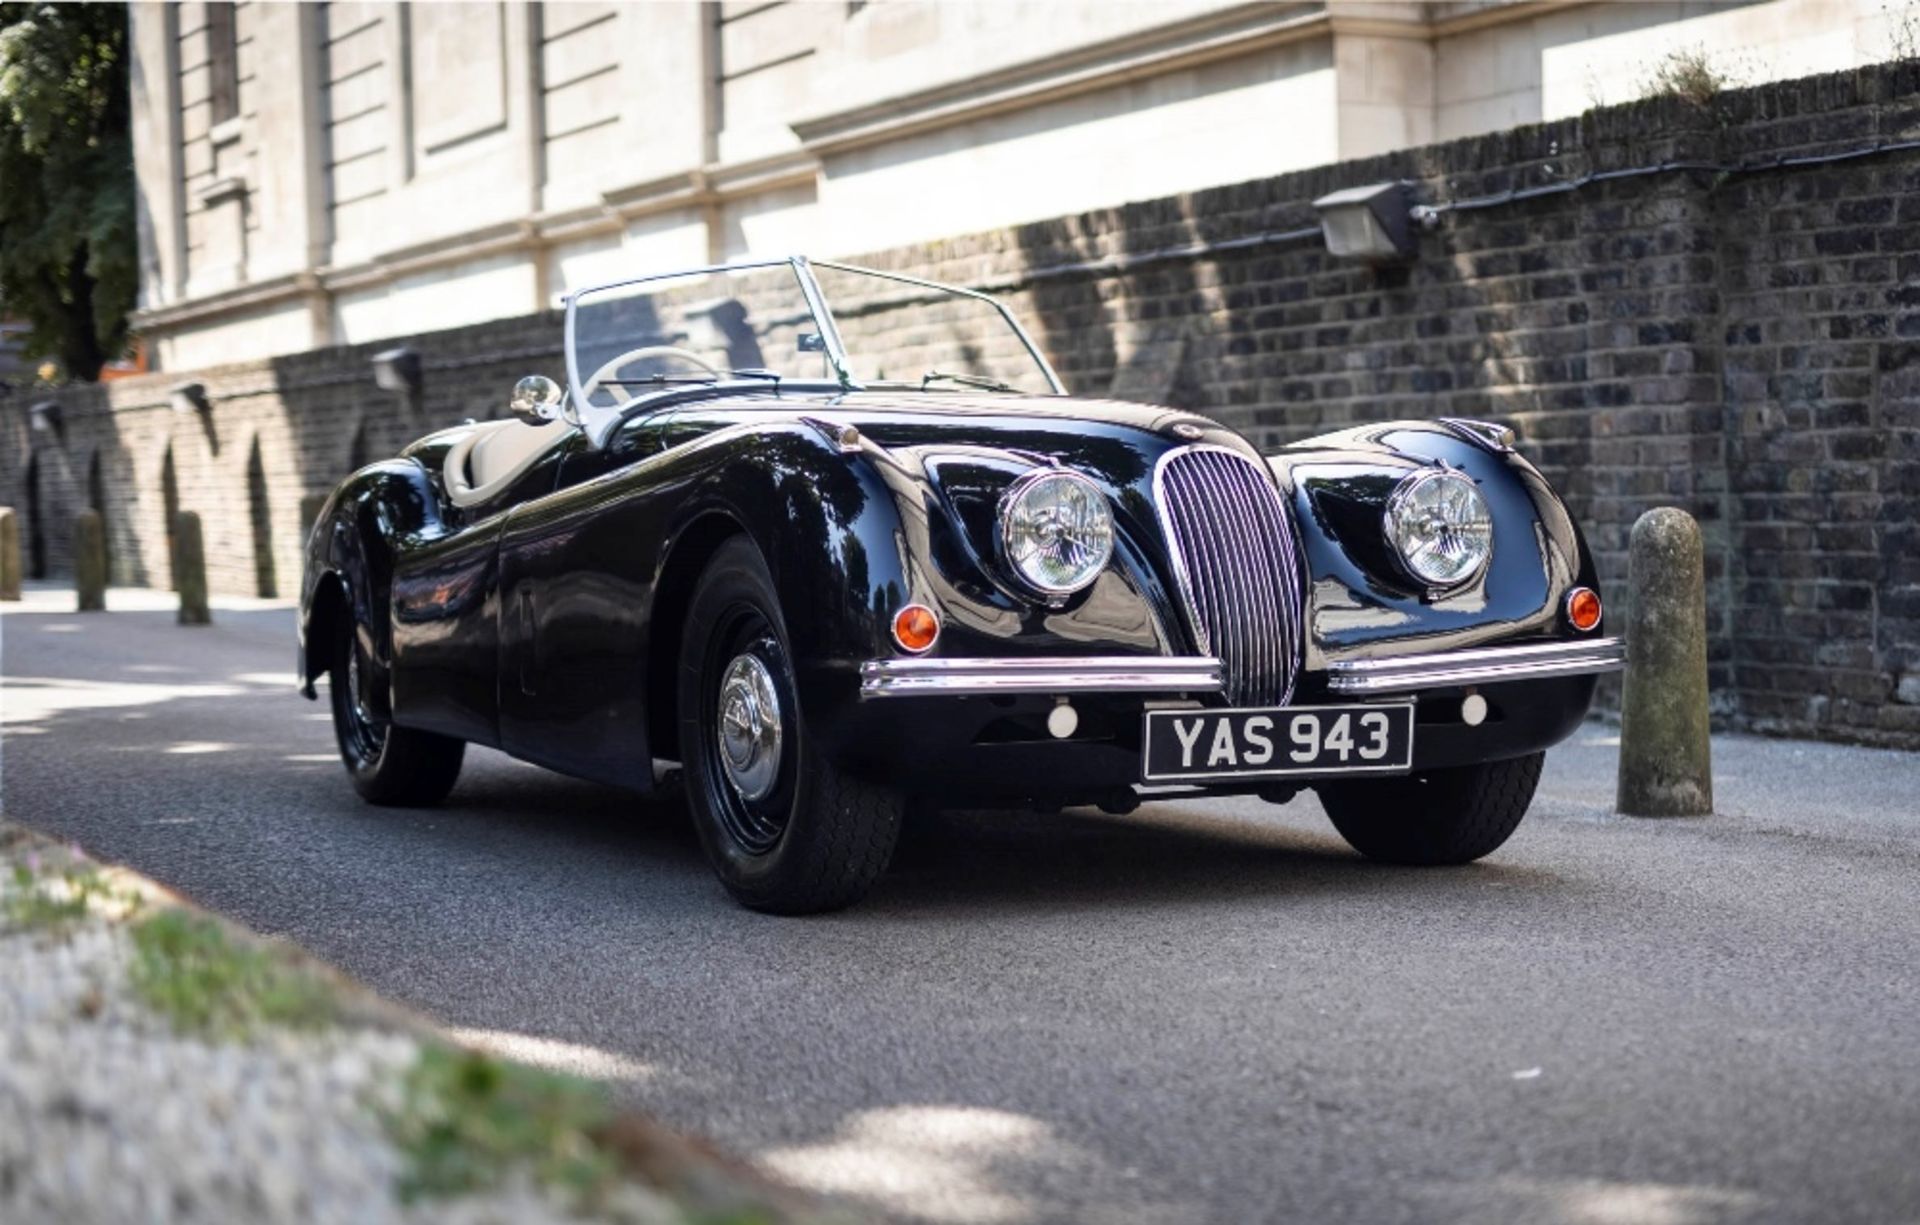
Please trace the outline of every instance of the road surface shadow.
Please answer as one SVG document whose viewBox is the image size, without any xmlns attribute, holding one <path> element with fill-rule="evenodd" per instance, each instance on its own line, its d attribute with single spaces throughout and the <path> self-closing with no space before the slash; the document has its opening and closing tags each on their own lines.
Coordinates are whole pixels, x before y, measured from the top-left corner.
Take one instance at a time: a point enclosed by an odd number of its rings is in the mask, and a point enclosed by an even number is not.
<svg viewBox="0 0 1920 1225">
<path fill-rule="evenodd" d="M 679 787 L 649 796 L 572 780 L 487 750 L 471 750 L 464 776 L 445 805 L 425 810 L 380 809 L 361 803 L 339 768 L 326 705 L 293 698 L 288 610 L 219 611 L 213 628 L 173 630 L 169 610 L 91 615 L 36 609 L 4 618 L 10 692 L 8 807 L 22 821 L 86 778 L 93 817 L 74 821 L 43 811 L 39 823 L 66 828 L 110 854 L 136 845 L 122 813 L 154 819 L 211 850 L 242 827 L 260 832 L 337 822 L 390 855 L 477 856 L 509 878 L 530 862 L 551 861 L 610 883 L 609 870 L 654 896 L 699 887 L 698 906 L 733 907 L 711 880 Z M 1304 798 L 1283 809 L 1245 801 L 1154 803 L 1122 818 L 1090 811 L 915 813 L 904 832 L 895 865 L 849 919 L 986 911 L 1208 904 L 1244 897 L 1294 897 L 1325 892 L 1411 899 L 1504 885 L 1555 886 L 1553 874 L 1496 860 L 1466 869 L 1411 871 L 1368 864 L 1346 848 Z M 82 638 L 115 628 L 180 645 L 165 655 L 82 648 Z M 264 665 L 285 660 L 285 684 Z"/>
<path fill-rule="evenodd" d="M 1271 817 L 1202 811 L 1198 805 L 1150 804 L 1122 818 L 1082 809 L 1048 813 L 1014 811 L 916 812 L 909 817 L 891 868 L 867 900 L 848 915 L 899 916 L 940 910 L 1132 906 L 1216 902 L 1249 895 L 1268 897 L 1335 891 L 1372 896 L 1483 888 L 1492 881 L 1508 886 L 1551 887 L 1564 883 L 1552 872 L 1495 861 L 1461 868 L 1418 870 L 1371 864 L 1346 847 L 1332 831 L 1298 829 L 1299 817 L 1320 818 L 1305 799 Z M 684 797 L 676 783 L 650 797 L 564 778 L 541 769 L 512 764 L 463 781 L 440 811 L 452 820 L 435 824 L 449 839 L 538 838 L 556 855 L 586 850 L 623 859 L 633 870 L 664 869 L 675 875 L 706 873 L 706 865 Z"/>
</svg>

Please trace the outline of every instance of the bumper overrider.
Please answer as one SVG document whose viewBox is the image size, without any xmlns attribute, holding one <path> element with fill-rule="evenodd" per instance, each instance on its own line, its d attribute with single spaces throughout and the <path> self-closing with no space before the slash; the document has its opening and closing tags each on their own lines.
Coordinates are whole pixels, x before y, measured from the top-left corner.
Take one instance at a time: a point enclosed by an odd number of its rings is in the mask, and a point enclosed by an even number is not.
<svg viewBox="0 0 1920 1225">
<path fill-rule="evenodd" d="M 1205 656 L 1089 656 L 1038 658 L 897 658 L 866 661 L 861 668 L 862 697 L 1122 693 L 1218 693 L 1224 686 L 1221 661 Z M 1625 646 L 1619 637 L 1583 641 L 1522 644 L 1380 658 L 1334 661 L 1325 672 L 1329 694 L 1360 697 L 1615 672 L 1625 665 Z"/>
</svg>

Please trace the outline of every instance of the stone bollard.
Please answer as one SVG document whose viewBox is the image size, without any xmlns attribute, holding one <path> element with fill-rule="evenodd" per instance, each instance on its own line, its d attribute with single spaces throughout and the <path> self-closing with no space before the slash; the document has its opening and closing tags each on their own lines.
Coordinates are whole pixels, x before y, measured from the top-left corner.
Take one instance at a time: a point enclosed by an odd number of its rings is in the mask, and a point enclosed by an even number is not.
<svg viewBox="0 0 1920 1225">
<path fill-rule="evenodd" d="M 73 537 L 74 568 L 78 612 L 106 610 L 107 560 L 104 523 L 99 511 L 88 509 L 80 512 L 76 519 Z"/>
<path fill-rule="evenodd" d="M 176 515 L 174 534 L 174 584 L 180 598 L 178 625 L 204 625 L 210 623 L 205 555 L 200 517 L 196 512 L 184 511 Z"/>
<path fill-rule="evenodd" d="M 20 601 L 22 594 L 22 561 L 18 519 L 12 508 L 0 507 L 0 601 Z"/>
<path fill-rule="evenodd" d="M 1698 524 L 1686 511 L 1662 507 L 1645 513 L 1632 528 L 1629 578 L 1631 590 L 1627 630 L 1627 664 L 1623 684 L 1620 749 L 1616 807 L 1623 814 L 1643 816 L 1706 815 L 1712 811 L 1704 587 L 1701 532 Z"/>
</svg>

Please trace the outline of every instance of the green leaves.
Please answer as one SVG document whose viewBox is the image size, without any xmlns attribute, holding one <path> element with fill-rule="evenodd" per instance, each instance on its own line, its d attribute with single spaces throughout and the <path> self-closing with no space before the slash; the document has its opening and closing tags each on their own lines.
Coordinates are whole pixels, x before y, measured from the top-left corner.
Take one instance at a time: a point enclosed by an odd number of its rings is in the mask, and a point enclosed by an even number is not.
<svg viewBox="0 0 1920 1225">
<path fill-rule="evenodd" d="M 94 379 L 103 364 L 124 350 L 138 283 L 135 188 L 131 146 L 126 5 L 66 5 L 0 3 L 0 309 L 31 324 L 26 347 L 33 356 L 56 356 L 74 378 Z"/>
</svg>

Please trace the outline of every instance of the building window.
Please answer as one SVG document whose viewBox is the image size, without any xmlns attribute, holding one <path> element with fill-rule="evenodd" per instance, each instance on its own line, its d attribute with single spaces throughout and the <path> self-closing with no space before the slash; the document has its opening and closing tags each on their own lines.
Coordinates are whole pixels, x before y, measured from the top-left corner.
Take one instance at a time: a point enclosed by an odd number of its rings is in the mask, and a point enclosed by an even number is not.
<svg viewBox="0 0 1920 1225">
<path fill-rule="evenodd" d="M 238 115 L 237 40 L 234 3 L 217 1 L 206 4 L 211 123 L 217 125 Z"/>
</svg>

